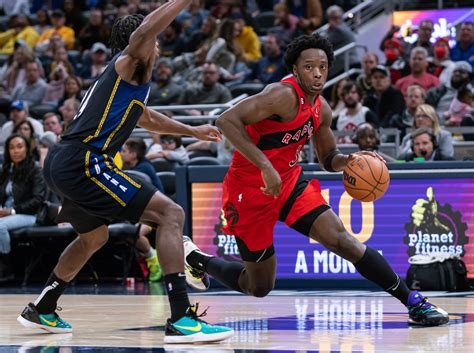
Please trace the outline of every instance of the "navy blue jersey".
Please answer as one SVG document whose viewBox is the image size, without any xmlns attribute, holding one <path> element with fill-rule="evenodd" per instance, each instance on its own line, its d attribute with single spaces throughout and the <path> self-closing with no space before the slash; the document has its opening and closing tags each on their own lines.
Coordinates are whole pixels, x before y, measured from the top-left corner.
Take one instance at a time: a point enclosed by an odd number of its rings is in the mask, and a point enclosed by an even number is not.
<svg viewBox="0 0 474 353">
<path fill-rule="evenodd" d="M 126 82 L 119 76 L 115 69 L 115 62 L 121 54 L 117 54 L 111 61 L 105 70 L 88 90 L 82 101 L 78 112 L 66 133 L 62 138 L 65 142 L 69 141 L 80 142 L 104 154 L 113 155 L 118 152 L 136 126 L 139 119 L 145 108 L 150 90 L 150 83 L 139 85 L 134 85 Z"/>
</svg>

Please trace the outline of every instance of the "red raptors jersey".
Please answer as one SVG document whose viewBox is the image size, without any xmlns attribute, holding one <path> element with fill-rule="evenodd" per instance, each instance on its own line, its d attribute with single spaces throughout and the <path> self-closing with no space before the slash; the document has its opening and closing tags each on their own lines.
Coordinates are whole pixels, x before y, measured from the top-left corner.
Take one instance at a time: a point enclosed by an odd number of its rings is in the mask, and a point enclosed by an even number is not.
<svg viewBox="0 0 474 353">
<path fill-rule="evenodd" d="M 306 142 L 320 125 L 320 98 L 318 96 L 313 107 L 311 106 L 302 90 L 293 76 L 281 80 L 281 82 L 292 85 L 297 94 L 299 105 L 298 113 L 292 121 L 288 122 L 281 122 L 268 119 L 263 120 L 251 125 L 247 125 L 246 129 L 250 137 L 256 146 L 264 153 L 281 176 L 283 182 L 288 182 L 293 179 L 294 181 L 300 173 L 301 168 L 298 164 L 299 154 L 303 149 Z M 245 183 L 252 182 L 257 182 L 263 186 L 263 181 L 261 177 L 261 171 L 252 163 L 236 150 L 233 157 L 228 174 L 236 177 Z"/>
</svg>

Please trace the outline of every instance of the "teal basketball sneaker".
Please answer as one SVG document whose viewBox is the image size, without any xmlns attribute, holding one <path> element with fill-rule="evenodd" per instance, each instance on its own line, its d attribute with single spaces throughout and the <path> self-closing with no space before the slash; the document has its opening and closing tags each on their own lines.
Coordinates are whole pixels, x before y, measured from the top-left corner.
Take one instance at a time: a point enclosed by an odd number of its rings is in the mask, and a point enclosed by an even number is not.
<svg viewBox="0 0 474 353">
<path fill-rule="evenodd" d="M 207 309 L 201 314 L 197 314 L 198 306 L 198 302 L 194 305 L 191 305 L 188 309 L 185 316 L 173 323 L 168 319 L 165 328 L 165 332 L 164 343 L 188 343 L 211 342 L 215 342 L 224 340 L 233 336 L 234 330 L 226 327 L 209 324 L 199 318 L 206 315 Z"/>
<path fill-rule="evenodd" d="M 413 291 L 409 294 L 407 306 L 409 313 L 409 323 L 414 325 L 429 326 L 437 326 L 449 323 L 449 314 L 442 309 L 430 303 L 427 298 L 417 291 Z"/>
<path fill-rule="evenodd" d="M 17 321 L 25 327 L 32 328 L 38 328 L 46 331 L 52 333 L 72 333 L 72 326 L 68 323 L 60 318 L 56 312 L 49 314 L 39 314 L 34 304 L 33 303 L 29 303 L 22 312 L 20 316 L 18 316 Z M 61 311 L 60 306 L 56 310 Z"/>
</svg>

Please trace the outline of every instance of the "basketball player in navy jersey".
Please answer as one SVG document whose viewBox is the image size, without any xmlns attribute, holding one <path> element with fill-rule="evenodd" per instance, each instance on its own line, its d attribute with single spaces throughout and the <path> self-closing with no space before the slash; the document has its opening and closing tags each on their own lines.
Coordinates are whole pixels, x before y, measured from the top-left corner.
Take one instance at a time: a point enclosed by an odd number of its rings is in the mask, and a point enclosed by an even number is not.
<svg viewBox="0 0 474 353">
<path fill-rule="evenodd" d="M 125 220 L 159 226 L 160 230 L 156 237 L 156 246 L 163 271 L 171 309 L 171 318 L 166 322 L 165 343 L 177 343 L 219 341 L 232 336 L 233 330 L 225 327 L 210 325 L 198 318 L 197 305 L 191 305 L 188 298 L 184 270 L 182 233 L 184 216 L 183 210 L 149 183 L 127 175 L 116 167 L 112 158 L 126 141 L 137 124 L 150 131 L 168 134 L 190 135 L 202 140 L 217 141 L 221 138 L 217 128 L 207 125 L 191 127 L 172 120 L 161 114 L 146 108 L 154 62 L 159 54 L 156 38 L 188 4 L 191 0 L 176 0 L 167 2 L 144 18 L 140 15 L 131 15 L 120 18 L 114 23 L 111 39 L 111 47 L 116 54 L 104 72 L 90 88 L 83 99 L 77 115 L 59 144 L 49 153 L 44 166 L 45 179 L 52 190 L 61 196 L 63 202 L 58 221 L 71 223 L 79 236 L 63 252 L 44 289 L 35 302 L 28 304 L 17 320 L 24 326 L 38 328 L 54 333 L 72 332 L 72 327 L 56 313 L 58 299 L 67 286 L 93 254 L 108 241 L 108 224 L 115 220 Z"/>
<path fill-rule="evenodd" d="M 341 172 L 353 157 L 341 153 L 337 148 L 335 138 L 331 130 L 332 113 L 328 104 L 320 94 L 326 81 L 329 68 L 334 58 L 331 42 L 317 35 L 298 37 L 289 44 L 285 58 L 286 64 L 293 74 L 278 83 L 268 85 L 264 91 L 239 103 L 222 114 L 217 121 L 217 125 L 236 149 L 231 165 L 223 183 L 223 208 L 226 224 L 223 229 L 226 234 L 234 234 L 243 263 L 225 261 L 201 252 L 189 238 L 185 237 L 186 268 L 209 274 L 231 289 L 258 297 L 265 297 L 274 287 L 276 268 L 276 258 L 273 245 L 273 230 L 278 219 L 299 232 L 317 241 L 336 254 L 353 263 L 361 275 L 377 284 L 408 307 L 410 323 L 431 326 L 446 324 L 449 320 L 448 313 L 430 303 L 418 291 L 411 291 L 378 252 L 363 244 L 346 231 L 341 221 L 322 197 L 319 182 L 315 180 L 305 180 L 298 162 L 299 154 L 310 137 L 315 145 L 320 165 L 329 172 Z M 373 152 L 358 152 L 364 154 L 383 159 Z"/>
</svg>

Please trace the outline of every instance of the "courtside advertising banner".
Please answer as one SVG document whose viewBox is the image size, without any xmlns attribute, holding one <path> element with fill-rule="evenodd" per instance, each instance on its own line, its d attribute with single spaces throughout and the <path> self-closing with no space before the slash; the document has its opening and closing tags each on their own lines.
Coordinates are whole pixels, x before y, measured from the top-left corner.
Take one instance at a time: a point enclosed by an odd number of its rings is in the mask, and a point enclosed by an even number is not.
<svg viewBox="0 0 474 353">
<path fill-rule="evenodd" d="M 372 203 L 362 203 L 351 198 L 344 190 L 342 181 L 330 180 L 321 180 L 322 193 L 335 213 L 341 218 L 347 230 L 362 242 L 383 254 L 398 274 L 405 277 L 408 267 L 408 258 L 413 255 L 441 252 L 459 255 L 467 265 L 469 277 L 474 278 L 474 179 L 397 179 L 391 180 L 389 189 L 382 198 Z M 300 279 L 323 278 L 341 278 L 350 279 L 361 278 L 352 264 L 332 253 L 319 244 L 300 234 L 280 222 L 275 226 L 274 242 L 277 259 L 277 274 L 279 278 Z M 192 228 L 194 241 L 205 252 L 226 259 L 238 259 L 238 250 L 234 236 L 224 234 L 221 230 L 223 220 L 221 210 L 222 183 L 193 183 L 192 188 Z"/>
</svg>

